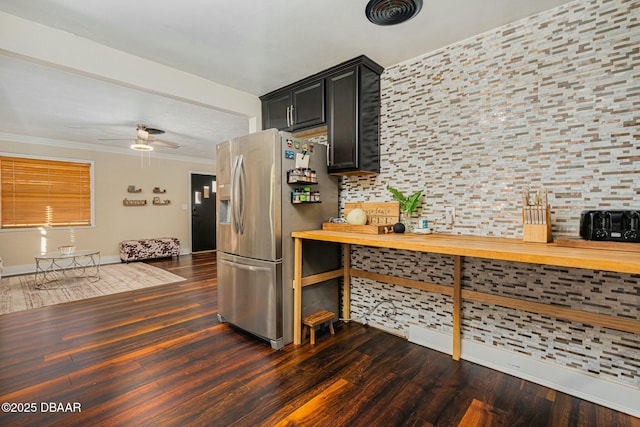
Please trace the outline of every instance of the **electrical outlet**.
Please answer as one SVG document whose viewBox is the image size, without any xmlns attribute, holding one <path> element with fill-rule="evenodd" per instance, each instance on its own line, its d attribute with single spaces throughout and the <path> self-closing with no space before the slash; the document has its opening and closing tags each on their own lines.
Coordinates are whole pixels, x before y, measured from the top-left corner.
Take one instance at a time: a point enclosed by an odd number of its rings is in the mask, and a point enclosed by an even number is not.
<svg viewBox="0 0 640 427">
<path fill-rule="evenodd" d="M 446 207 L 445 208 L 445 218 L 444 223 L 449 226 L 453 226 L 455 221 L 455 207 L 453 206 L 448 206 Z"/>
</svg>

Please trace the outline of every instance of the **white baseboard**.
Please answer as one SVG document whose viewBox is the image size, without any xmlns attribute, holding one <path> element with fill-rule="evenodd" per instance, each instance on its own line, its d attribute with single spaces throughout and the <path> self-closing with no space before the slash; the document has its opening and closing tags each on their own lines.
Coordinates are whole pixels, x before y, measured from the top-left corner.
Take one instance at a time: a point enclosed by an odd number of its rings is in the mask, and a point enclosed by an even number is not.
<svg viewBox="0 0 640 427">
<path fill-rule="evenodd" d="M 1 271 L 0 277 L 6 277 L 27 274 L 31 274 L 35 272 L 35 264 L 26 264 L 24 265 L 20 265 L 4 267 L 3 273 Z M 118 255 L 114 255 L 110 256 L 102 256 L 100 260 L 100 264 L 102 265 L 120 263 L 121 261 Z M 191 254 L 191 248 L 181 248 L 180 255 L 186 255 Z"/>
<path fill-rule="evenodd" d="M 394 329 L 387 327 L 384 325 L 377 323 L 373 321 L 368 321 L 367 324 L 374 328 L 379 329 L 387 333 L 389 333 L 398 336 L 402 338 L 407 339 L 407 333 L 404 331 Z M 363 322 L 359 322 L 357 323 L 361 323 Z"/>
<path fill-rule="evenodd" d="M 27 274 L 31 274 L 35 272 L 35 264 L 28 264 L 24 265 L 5 267 L 2 276 L 6 277 L 11 276 Z M 121 262 L 120 258 L 116 255 L 117 256 L 107 256 L 101 257 L 100 261 L 100 265 L 112 264 Z"/>
<path fill-rule="evenodd" d="M 516 353 L 469 341 L 463 340 L 461 344 L 461 359 L 482 365 L 571 395 L 640 418 L 640 389 L 615 383 L 569 368 L 533 359 Z M 408 341 L 448 354 L 452 354 L 452 339 L 451 335 L 416 326 L 409 325 Z"/>
<path fill-rule="evenodd" d="M 452 355 L 453 351 L 452 339 L 451 335 L 435 331 L 425 328 L 413 325 L 409 325 L 408 332 L 408 341 L 414 343 L 442 352 L 446 354 Z"/>
<path fill-rule="evenodd" d="M 3 277 L 33 273 L 34 273 L 35 269 L 34 263 L 29 265 L 23 265 L 4 267 L 4 270 L 2 274 Z"/>
</svg>

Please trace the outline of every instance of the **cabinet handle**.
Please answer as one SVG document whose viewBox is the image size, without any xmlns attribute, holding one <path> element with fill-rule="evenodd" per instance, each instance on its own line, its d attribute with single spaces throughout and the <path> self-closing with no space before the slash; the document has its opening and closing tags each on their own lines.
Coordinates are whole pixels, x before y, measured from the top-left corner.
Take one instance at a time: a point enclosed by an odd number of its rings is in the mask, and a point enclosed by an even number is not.
<svg viewBox="0 0 640 427">
<path fill-rule="evenodd" d="M 289 126 L 293 126 L 295 124 L 294 117 L 294 107 L 295 106 L 291 105 L 290 109 L 291 121 L 291 125 Z"/>
<path fill-rule="evenodd" d="M 287 107 L 286 114 L 287 127 L 291 127 L 290 118 L 290 107 Z"/>
<path fill-rule="evenodd" d="M 330 160 L 330 153 L 331 145 L 328 141 L 327 145 L 326 156 L 326 165 L 329 166 L 331 165 Z"/>
</svg>

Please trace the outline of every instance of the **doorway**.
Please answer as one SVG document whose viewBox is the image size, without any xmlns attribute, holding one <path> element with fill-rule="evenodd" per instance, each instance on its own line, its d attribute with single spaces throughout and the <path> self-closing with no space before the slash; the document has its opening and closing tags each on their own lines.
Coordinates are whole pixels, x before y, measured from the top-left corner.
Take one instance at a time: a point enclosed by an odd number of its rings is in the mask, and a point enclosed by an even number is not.
<svg viewBox="0 0 640 427">
<path fill-rule="evenodd" d="M 214 175 L 191 173 L 191 238 L 192 252 L 210 251 L 216 249 L 216 178 Z"/>
</svg>

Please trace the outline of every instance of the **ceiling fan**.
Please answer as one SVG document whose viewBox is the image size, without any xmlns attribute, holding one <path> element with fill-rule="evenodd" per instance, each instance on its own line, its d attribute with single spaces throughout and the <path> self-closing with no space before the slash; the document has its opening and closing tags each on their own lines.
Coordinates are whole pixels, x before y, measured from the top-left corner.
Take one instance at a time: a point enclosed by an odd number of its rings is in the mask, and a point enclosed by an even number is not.
<svg viewBox="0 0 640 427">
<path fill-rule="evenodd" d="M 130 148 L 137 151 L 151 151 L 154 149 L 153 145 L 176 149 L 179 145 L 173 142 L 155 139 L 155 135 L 161 135 L 166 131 L 149 127 L 143 124 L 137 124 L 136 129 L 136 138 Z M 99 139 L 105 141 L 129 141 L 132 139 Z"/>
</svg>

